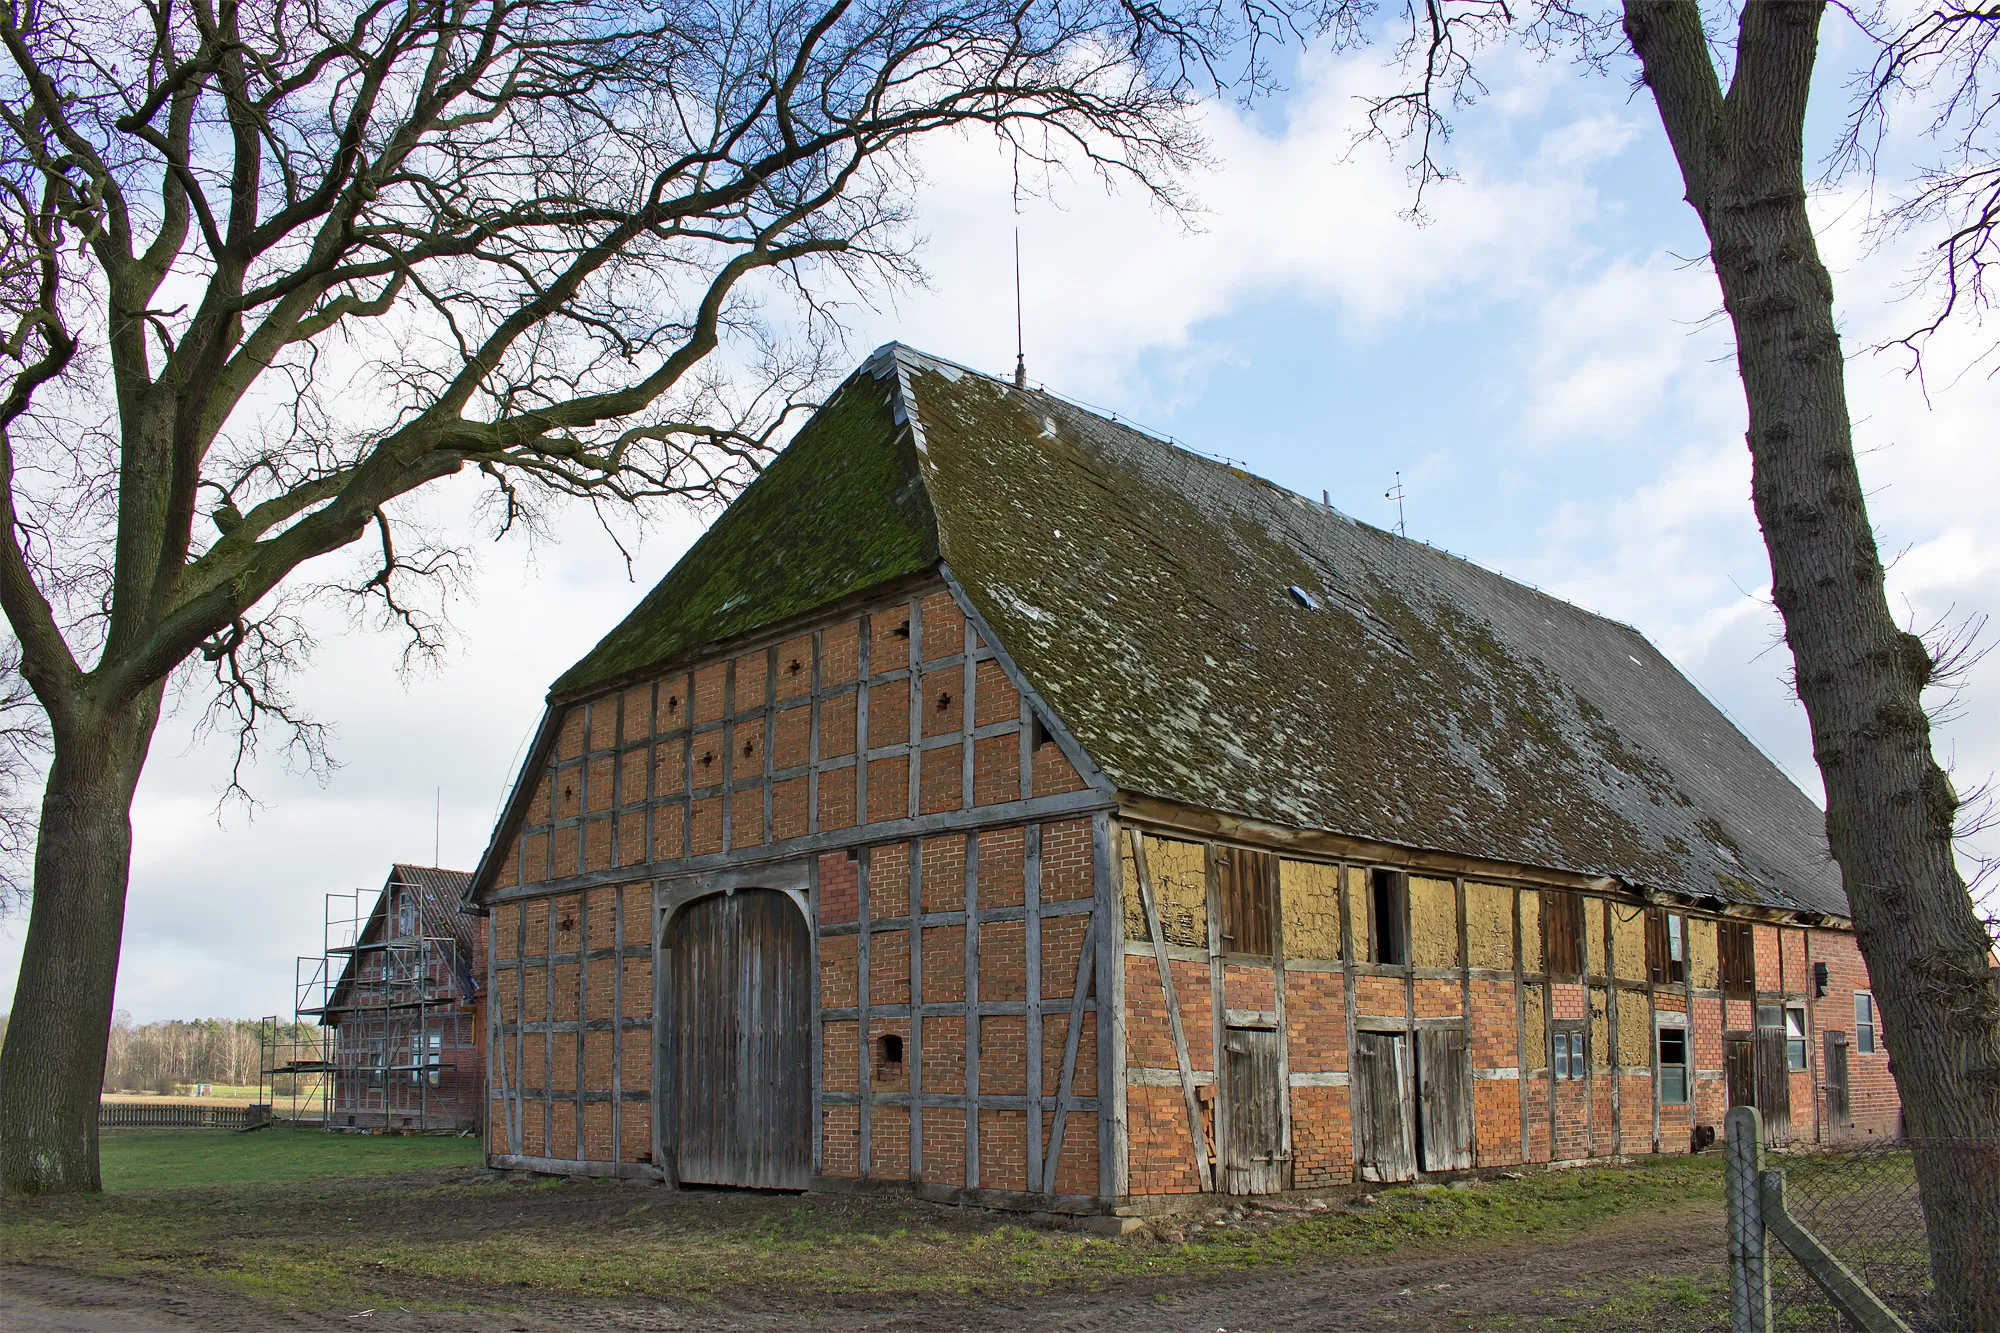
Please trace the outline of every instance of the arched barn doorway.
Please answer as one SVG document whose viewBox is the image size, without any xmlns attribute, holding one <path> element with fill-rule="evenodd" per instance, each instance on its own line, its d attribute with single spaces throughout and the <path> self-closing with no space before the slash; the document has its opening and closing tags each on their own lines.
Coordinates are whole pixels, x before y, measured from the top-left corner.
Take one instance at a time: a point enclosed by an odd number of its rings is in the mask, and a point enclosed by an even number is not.
<svg viewBox="0 0 2000 1333">
<path fill-rule="evenodd" d="M 806 1189 L 810 1174 L 810 943 L 803 914 L 784 892 L 768 889 L 748 889 L 696 899 L 672 918 L 663 949 L 669 967 L 665 1057 L 671 1085 L 666 1107 L 680 1182 L 785 1189 Z"/>
</svg>

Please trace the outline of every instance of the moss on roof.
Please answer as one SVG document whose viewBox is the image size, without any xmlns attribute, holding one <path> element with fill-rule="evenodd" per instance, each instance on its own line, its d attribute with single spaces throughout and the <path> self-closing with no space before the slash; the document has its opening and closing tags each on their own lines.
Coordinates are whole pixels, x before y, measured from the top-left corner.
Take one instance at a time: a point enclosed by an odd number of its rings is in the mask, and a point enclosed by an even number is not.
<svg viewBox="0 0 2000 1333">
<path fill-rule="evenodd" d="M 1819 810 L 1638 632 L 1066 403 L 892 346 L 879 350 L 639 608 L 554 688 L 572 696 L 942 561 L 1035 689 L 1120 789 L 1284 825 L 1621 879 L 1632 884 L 1791 909 L 1847 913 Z"/>
<path fill-rule="evenodd" d="M 797 616 L 882 582 L 928 569 L 938 560 L 935 519 L 917 472 L 914 450 L 896 415 L 892 384 L 859 374 L 849 380 L 626 618 L 551 687 L 553 697 L 580 694 L 688 653 L 702 643 L 718 642 Z"/>
</svg>

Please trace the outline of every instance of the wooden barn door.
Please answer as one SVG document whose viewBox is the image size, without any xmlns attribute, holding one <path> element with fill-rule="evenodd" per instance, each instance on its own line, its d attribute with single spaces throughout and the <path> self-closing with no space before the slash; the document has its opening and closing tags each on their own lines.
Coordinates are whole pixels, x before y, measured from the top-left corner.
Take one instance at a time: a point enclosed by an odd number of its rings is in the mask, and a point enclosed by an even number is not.
<svg viewBox="0 0 2000 1333">
<path fill-rule="evenodd" d="M 804 917 L 783 892 L 749 889 L 697 900 L 679 913 L 670 924 L 665 952 L 669 968 L 667 1026 L 672 1087 L 669 1110 L 678 1177 L 681 1182 L 781 1189 L 805 1189 L 810 1177 L 810 949 Z"/>
<path fill-rule="evenodd" d="M 1273 1030 L 1233 1027 L 1226 1030 L 1225 1045 L 1226 1142 L 1224 1157 L 1226 1191 L 1232 1194 L 1259 1194 L 1276 1192 L 1290 1187 L 1283 1145 L 1277 1032 Z"/>
<path fill-rule="evenodd" d="M 1746 1033 L 1726 1033 L 1724 1042 L 1725 1086 L 1728 1106 L 1757 1106 L 1755 1060 L 1751 1037 Z"/>
<path fill-rule="evenodd" d="M 1473 1125 L 1472 1082 L 1468 1034 L 1453 1029 L 1423 1029 L 1419 1031 L 1418 1067 L 1423 1169 L 1429 1171 L 1468 1169 L 1473 1165 L 1472 1139 Z"/>
<path fill-rule="evenodd" d="M 1413 1115 L 1408 1092 L 1411 1083 L 1409 1036 L 1399 1033 L 1361 1032 L 1356 1034 L 1356 1067 L 1352 1076 L 1356 1081 L 1358 1106 L 1357 1161 L 1359 1178 L 1369 1181 L 1401 1181 L 1415 1178 Z"/>
<path fill-rule="evenodd" d="M 1761 1113 L 1768 1139 L 1775 1142 L 1789 1138 L 1790 1128 L 1789 1077 L 1785 1029 L 1781 1027 L 1764 1027 L 1755 1031 L 1755 1057 L 1756 1105 Z"/>
<path fill-rule="evenodd" d="M 1823 1034 L 1823 1045 L 1826 1112 L 1829 1128 L 1832 1132 L 1844 1132 L 1852 1127 L 1849 1071 L 1848 1064 L 1849 1038 L 1844 1031 L 1828 1031 Z"/>
</svg>

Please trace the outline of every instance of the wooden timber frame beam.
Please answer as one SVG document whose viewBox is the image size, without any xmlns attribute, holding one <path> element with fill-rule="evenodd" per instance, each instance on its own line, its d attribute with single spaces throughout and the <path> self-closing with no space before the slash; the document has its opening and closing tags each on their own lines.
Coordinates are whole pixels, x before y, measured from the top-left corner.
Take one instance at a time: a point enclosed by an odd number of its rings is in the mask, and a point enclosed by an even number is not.
<svg viewBox="0 0 2000 1333">
<path fill-rule="evenodd" d="M 1202 1191 L 1213 1192 L 1215 1188 L 1180 1008 L 1173 981 L 1141 830 L 1132 827 L 1128 830 L 1143 909 L 1163 992 L 1188 1119 L 1189 1129 Z"/>
</svg>

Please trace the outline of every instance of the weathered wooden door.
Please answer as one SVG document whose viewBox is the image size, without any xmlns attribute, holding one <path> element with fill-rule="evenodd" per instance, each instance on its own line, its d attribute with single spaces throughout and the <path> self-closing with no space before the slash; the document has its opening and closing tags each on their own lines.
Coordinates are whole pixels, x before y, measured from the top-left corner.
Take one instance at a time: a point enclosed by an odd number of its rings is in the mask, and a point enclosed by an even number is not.
<svg viewBox="0 0 2000 1333">
<path fill-rule="evenodd" d="M 1358 1104 L 1357 1171 L 1362 1181 L 1401 1181 L 1415 1178 L 1414 1123 L 1409 1093 L 1411 1081 L 1409 1038 L 1401 1033 L 1357 1032 L 1355 1080 Z"/>
<path fill-rule="evenodd" d="M 1840 1031 L 1828 1031 L 1823 1034 L 1823 1063 L 1827 1119 L 1831 1130 L 1842 1133 L 1851 1127 L 1851 1109 L 1848 1061 L 1849 1038 L 1847 1033 Z"/>
<path fill-rule="evenodd" d="M 1224 1154 L 1225 1188 L 1231 1194 L 1263 1194 L 1289 1189 L 1289 1164 L 1283 1149 L 1280 1071 L 1277 1032 L 1267 1029 L 1233 1027 L 1226 1030 L 1224 1075 L 1226 1129 Z"/>
<path fill-rule="evenodd" d="M 1767 1137 L 1774 1142 L 1790 1137 L 1790 1106 L 1786 1032 L 1782 1027 L 1757 1028 L 1755 1035 L 1755 1051 L 1756 1105 L 1761 1113 Z"/>
<path fill-rule="evenodd" d="M 1757 1102 L 1754 1052 L 1750 1035 L 1742 1033 L 1725 1033 L 1725 1087 L 1728 1105 L 1732 1107 L 1741 1105 L 1756 1106 Z"/>
<path fill-rule="evenodd" d="M 810 1177 L 810 951 L 804 917 L 786 895 L 775 890 L 751 889 L 697 900 L 679 913 L 670 925 L 665 952 L 669 968 L 667 1028 L 672 1142 L 680 1182 L 804 1190 Z"/>
<path fill-rule="evenodd" d="M 1430 1171 L 1467 1169 L 1473 1166 L 1472 1136 L 1473 1128 L 1472 1083 L 1468 1034 L 1462 1031 L 1447 1029 L 1423 1029 L 1418 1032 L 1418 1071 L 1423 1169 Z"/>
</svg>

